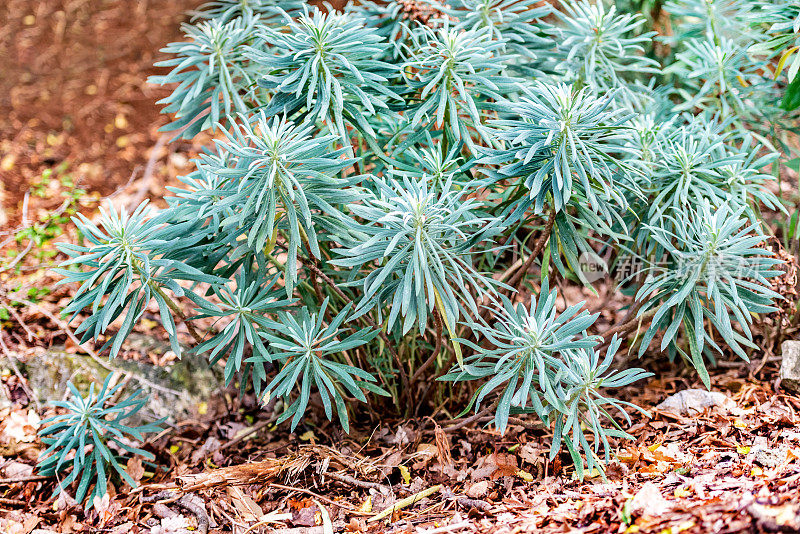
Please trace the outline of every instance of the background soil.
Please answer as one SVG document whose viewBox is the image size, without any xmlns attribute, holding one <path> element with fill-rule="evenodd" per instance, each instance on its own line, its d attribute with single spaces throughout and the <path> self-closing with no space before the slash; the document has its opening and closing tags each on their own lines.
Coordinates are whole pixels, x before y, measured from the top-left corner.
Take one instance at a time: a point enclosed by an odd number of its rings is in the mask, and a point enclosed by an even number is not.
<svg viewBox="0 0 800 534">
<path fill-rule="evenodd" d="M 46 169 L 66 163 L 79 187 L 105 196 L 141 176 L 152 148 L 159 136 L 156 129 L 166 122 L 155 102 L 169 94 L 168 90 L 146 83 L 147 77 L 159 71 L 153 65 L 160 57 L 159 51 L 166 43 L 181 39 L 180 23 L 187 19 L 186 12 L 199 4 L 198 0 L 145 0 L 133 1 L 107 0 L 4 0 L 0 5 L 0 125 L 0 169 L 2 205 L 11 224 L 20 218 L 24 194 Z"/>
<path fill-rule="evenodd" d="M 0 224 L 15 225 L 21 219 L 24 197 L 30 186 L 39 180 L 43 171 L 64 164 L 79 188 L 105 196 L 143 177 L 151 157 L 150 171 L 162 179 L 144 185 L 157 197 L 170 172 L 156 163 L 166 155 L 189 150 L 192 145 L 185 142 L 171 143 L 167 150 L 152 150 L 159 138 L 158 128 L 167 122 L 156 102 L 169 94 L 170 90 L 146 83 L 150 75 L 167 71 L 152 66 L 163 57 L 159 50 L 169 42 L 182 40 L 181 23 L 190 20 L 189 12 L 203 4 L 202 0 L 3 0 L 0 4 L 0 187 Z M 344 0 L 329 2 L 338 9 L 345 4 Z M 42 200 L 41 207 L 54 207 L 59 204 L 56 198 L 49 206 Z M 144 197 L 147 191 L 137 191 L 137 197 Z"/>
</svg>

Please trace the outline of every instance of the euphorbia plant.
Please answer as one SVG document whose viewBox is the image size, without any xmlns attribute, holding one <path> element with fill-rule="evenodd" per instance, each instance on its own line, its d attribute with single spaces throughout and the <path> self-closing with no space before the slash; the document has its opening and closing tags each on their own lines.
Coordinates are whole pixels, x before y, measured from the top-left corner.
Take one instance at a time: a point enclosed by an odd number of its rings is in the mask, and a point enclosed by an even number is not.
<svg viewBox="0 0 800 534">
<path fill-rule="evenodd" d="M 597 2 L 566 0 L 560 12 L 527 1 L 461 0 L 448 5 L 418 2 L 357 3 L 339 12 L 269 0 L 213 1 L 186 30 L 186 41 L 168 46 L 170 72 L 152 80 L 175 88 L 164 109 L 177 119 L 166 128 L 186 138 L 210 130 L 216 139 L 160 211 L 141 206 L 132 216 L 111 210 L 96 225 L 84 218 L 76 222 L 92 243 L 64 248 L 83 271 L 65 271 L 65 281 L 83 284 L 68 311 L 89 313 L 80 328 L 86 339 L 102 338 L 115 354 L 147 305 L 154 301 L 178 353 L 181 323 L 195 336 L 193 350 L 225 364 L 225 379 L 253 389 L 264 399 L 279 397 L 281 418 L 297 426 L 315 394 L 330 419 L 335 411 L 346 429 L 357 400 L 408 414 L 426 410 L 431 397 L 451 409 L 471 394 L 475 409 L 492 408 L 498 429 L 504 430 L 510 414 L 534 413 L 554 431 L 553 455 L 565 442 L 578 466 L 599 467 L 596 452 L 609 436 L 626 436 L 606 408 L 624 406 L 605 393 L 648 375 L 640 369 L 610 370 L 622 341 L 685 358 L 707 382 L 706 363 L 729 349 L 746 358 L 751 314 L 771 311 L 770 277 L 776 274 L 756 208 L 761 203 L 780 210 L 781 202 L 763 189 L 763 167 L 775 160 L 762 127 L 787 120 L 777 113 L 776 85 L 747 53 L 757 38 L 771 39 L 789 26 L 762 22 L 773 11 L 757 6 L 724 23 L 742 25 L 740 39 L 728 41 L 716 20 L 697 25 L 694 3 L 674 12 L 676 31 L 692 37 L 659 56 L 644 16 Z M 644 263 L 642 275 L 628 280 L 631 311 L 625 322 L 603 332 L 581 302 L 560 306 L 554 285 L 589 282 L 581 267 L 582 257 L 616 259 L 632 254 Z M 217 319 L 206 331 L 195 325 L 208 316 Z M 393 403 L 380 403 L 374 394 L 389 395 Z M 742 109 L 758 108 L 758 119 Z"/>
</svg>

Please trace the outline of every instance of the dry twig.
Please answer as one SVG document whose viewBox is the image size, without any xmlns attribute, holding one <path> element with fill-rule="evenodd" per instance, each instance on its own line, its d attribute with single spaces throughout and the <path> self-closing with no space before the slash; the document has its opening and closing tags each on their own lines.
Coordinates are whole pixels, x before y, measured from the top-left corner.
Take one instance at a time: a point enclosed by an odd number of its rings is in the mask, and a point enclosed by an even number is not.
<svg viewBox="0 0 800 534">
<path fill-rule="evenodd" d="M 433 486 L 401 500 L 388 507 L 388 508 L 371 517 L 367 521 L 368 523 L 375 522 L 393 514 L 397 511 L 401 509 L 414 504 L 425 498 L 426 498 L 441 490 L 443 485 L 438 484 Z"/>
</svg>

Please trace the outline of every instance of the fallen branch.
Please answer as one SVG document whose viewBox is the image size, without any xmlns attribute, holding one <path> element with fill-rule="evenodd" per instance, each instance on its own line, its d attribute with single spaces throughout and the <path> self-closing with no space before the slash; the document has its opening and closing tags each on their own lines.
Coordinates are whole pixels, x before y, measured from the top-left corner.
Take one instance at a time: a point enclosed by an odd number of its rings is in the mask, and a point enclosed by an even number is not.
<svg viewBox="0 0 800 534">
<path fill-rule="evenodd" d="M 170 490 L 164 490 L 148 497 L 142 496 L 139 497 L 139 501 L 142 503 L 153 503 L 166 504 L 171 503 L 176 501 L 180 498 L 180 494 Z"/>
<path fill-rule="evenodd" d="M 262 461 L 243 464 L 212 470 L 196 474 L 178 476 L 183 492 L 209 489 L 218 486 L 231 486 L 264 483 L 277 478 L 285 472 L 298 473 L 310 465 L 312 455 L 307 453 L 291 455 L 278 459 L 267 459 Z"/>
<path fill-rule="evenodd" d="M 326 472 L 322 476 L 347 484 L 365 489 L 375 489 L 383 493 L 388 493 L 389 489 L 384 485 L 374 482 L 360 480 L 348 475 L 331 472 Z"/>
<path fill-rule="evenodd" d="M 53 477 L 41 475 L 33 475 L 31 476 L 24 476 L 9 478 L 0 479 L 0 485 L 8 485 L 22 483 L 41 481 L 48 480 Z"/>
<path fill-rule="evenodd" d="M 279 416 L 275 416 L 259 422 L 230 441 L 222 445 L 218 450 L 222 451 L 231 447 L 241 442 L 252 435 L 256 433 L 263 428 L 276 421 Z"/>
<path fill-rule="evenodd" d="M 491 405 L 476 413 L 471 416 L 465 418 L 453 420 L 453 424 L 443 429 L 444 432 L 452 432 L 458 430 L 463 427 L 486 416 L 494 410 L 499 402 L 499 399 L 494 401 Z"/>
<path fill-rule="evenodd" d="M 189 493 L 183 496 L 174 503 L 178 506 L 191 513 L 196 517 L 198 525 L 197 530 L 198 534 L 206 534 L 208 533 L 210 521 L 203 502 L 197 495 Z"/>
<path fill-rule="evenodd" d="M 0 497 L 0 504 L 12 506 L 27 507 L 31 504 L 27 501 Z"/>
<path fill-rule="evenodd" d="M 5 271 L 10 271 L 32 250 L 34 243 L 33 239 L 29 239 L 28 243 L 21 253 L 16 256 L 4 269 L 0 270 L 0 272 Z"/>
<path fill-rule="evenodd" d="M 510 416 L 508 419 L 508 423 L 521 426 L 528 430 L 546 430 L 547 428 L 543 423 L 539 422 L 535 422 L 527 421 L 518 417 Z"/>
<path fill-rule="evenodd" d="M 375 522 L 393 514 L 397 511 L 401 509 L 414 504 L 425 498 L 426 498 L 442 489 L 442 485 L 438 484 L 431 487 L 406 498 L 402 499 L 386 509 L 366 520 L 368 523 Z"/>
</svg>

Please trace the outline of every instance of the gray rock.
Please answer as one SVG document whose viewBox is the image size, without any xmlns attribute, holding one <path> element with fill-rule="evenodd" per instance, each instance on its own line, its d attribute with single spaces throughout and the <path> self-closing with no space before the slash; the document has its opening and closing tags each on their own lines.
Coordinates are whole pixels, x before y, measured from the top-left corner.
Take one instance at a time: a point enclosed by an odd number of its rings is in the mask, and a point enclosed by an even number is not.
<svg viewBox="0 0 800 534">
<path fill-rule="evenodd" d="M 132 377 L 128 386 L 129 393 L 140 388 L 149 396 L 149 400 L 141 415 L 143 420 L 166 417 L 171 421 L 184 419 L 195 413 L 199 404 L 209 399 L 213 392 L 222 388 L 222 381 L 203 358 L 192 354 L 184 353 L 182 358 L 165 367 L 119 358 L 107 362 L 110 366 Z M 25 371 L 30 387 L 42 403 L 63 399 L 67 394 L 67 382 L 71 381 L 84 394 L 92 382 L 101 384 L 111 372 L 91 357 L 67 353 L 60 347 L 55 347 L 37 356 L 30 357 L 25 363 Z M 169 350 L 169 345 L 140 339 L 134 337 L 133 344 L 139 343 L 150 350 L 163 353 Z"/>
<path fill-rule="evenodd" d="M 766 468 L 774 468 L 781 464 L 782 461 L 786 459 L 787 447 L 784 445 L 774 448 L 764 436 L 759 436 L 755 438 L 746 459 L 752 464 L 757 464 Z"/>
<path fill-rule="evenodd" d="M 727 411 L 736 406 L 735 403 L 723 393 L 698 389 L 687 389 L 672 395 L 655 407 L 659 410 L 680 415 L 696 415 L 711 407 L 719 407 Z"/>
<path fill-rule="evenodd" d="M 781 386 L 788 390 L 798 393 L 800 393 L 800 341 L 794 340 L 788 340 L 783 342 L 781 346 L 782 354 L 782 361 L 780 371 Z"/>
</svg>

